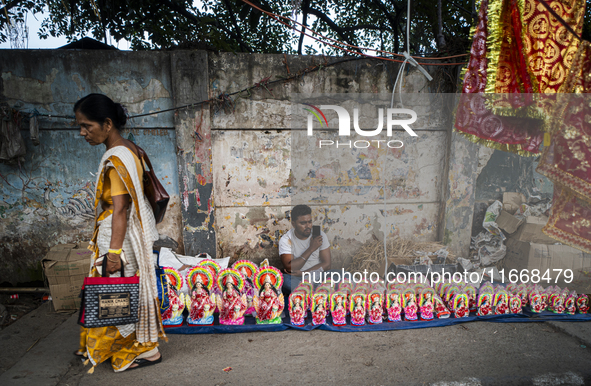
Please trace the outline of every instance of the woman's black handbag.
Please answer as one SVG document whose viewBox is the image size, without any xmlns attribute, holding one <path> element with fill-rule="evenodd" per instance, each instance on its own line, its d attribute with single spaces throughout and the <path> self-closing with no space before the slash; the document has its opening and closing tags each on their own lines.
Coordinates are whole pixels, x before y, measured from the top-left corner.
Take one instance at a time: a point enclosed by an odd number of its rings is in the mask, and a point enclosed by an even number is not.
<svg viewBox="0 0 591 386">
<path fill-rule="evenodd" d="M 139 294 L 139 276 L 127 277 L 123 277 L 124 273 L 123 264 L 121 267 L 121 277 L 106 277 L 106 262 L 103 262 L 102 277 L 85 277 L 83 285 L 81 295 L 82 300 L 80 310 L 78 323 L 84 327 L 88 328 L 112 326 L 124 325 L 138 322 Z M 107 256 L 103 256 L 103 261 L 106 257 Z"/>
</svg>

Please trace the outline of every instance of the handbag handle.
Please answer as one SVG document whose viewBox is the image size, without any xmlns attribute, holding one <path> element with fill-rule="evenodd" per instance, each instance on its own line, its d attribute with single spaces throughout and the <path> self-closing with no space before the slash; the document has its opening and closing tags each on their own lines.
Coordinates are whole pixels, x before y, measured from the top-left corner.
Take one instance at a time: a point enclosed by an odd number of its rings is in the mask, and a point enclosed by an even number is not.
<svg viewBox="0 0 591 386">
<path fill-rule="evenodd" d="M 108 253 L 107 253 L 101 257 L 103 257 L 103 262 L 101 266 L 102 268 L 101 276 L 103 277 L 107 277 L 106 266 L 106 262 L 108 259 Z M 121 268 L 120 266 L 121 277 L 124 277 L 124 270 L 123 261 L 121 261 Z"/>
</svg>

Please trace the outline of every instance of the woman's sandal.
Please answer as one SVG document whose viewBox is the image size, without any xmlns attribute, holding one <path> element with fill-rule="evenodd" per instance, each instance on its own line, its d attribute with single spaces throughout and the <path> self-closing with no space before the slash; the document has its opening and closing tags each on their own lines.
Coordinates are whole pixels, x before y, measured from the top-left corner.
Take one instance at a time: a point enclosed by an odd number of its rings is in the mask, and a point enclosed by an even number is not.
<svg viewBox="0 0 591 386">
<path fill-rule="evenodd" d="M 80 351 L 81 350 L 76 350 L 72 353 L 76 356 L 80 357 L 84 357 L 84 352 Z"/>
<path fill-rule="evenodd" d="M 129 367 L 128 370 L 138 369 L 138 368 L 150 366 L 161 362 L 162 360 L 162 354 L 158 359 L 151 361 L 141 358 L 143 359 L 135 359 L 133 363 L 137 364 L 137 366 L 133 367 Z"/>
</svg>

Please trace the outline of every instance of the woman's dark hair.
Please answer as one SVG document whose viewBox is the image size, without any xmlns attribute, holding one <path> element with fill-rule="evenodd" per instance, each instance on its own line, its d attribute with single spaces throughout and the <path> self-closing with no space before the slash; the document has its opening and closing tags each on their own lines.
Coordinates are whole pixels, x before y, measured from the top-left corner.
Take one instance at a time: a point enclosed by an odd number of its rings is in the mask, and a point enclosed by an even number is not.
<svg viewBox="0 0 591 386">
<path fill-rule="evenodd" d="M 291 220 L 292 222 L 296 222 L 299 217 L 302 216 L 309 215 L 313 212 L 312 211 L 310 207 L 306 205 L 297 205 L 292 209 L 291 214 Z"/>
<path fill-rule="evenodd" d="M 121 104 L 113 102 L 110 98 L 102 94 L 89 94 L 76 102 L 73 108 L 74 112 L 79 112 L 85 115 L 90 120 L 103 125 L 107 118 L 111 120 L 114 126 L 119 130 L 124 126 L 127 120 L 127 116 L 125 110 Z"/>
</svg>

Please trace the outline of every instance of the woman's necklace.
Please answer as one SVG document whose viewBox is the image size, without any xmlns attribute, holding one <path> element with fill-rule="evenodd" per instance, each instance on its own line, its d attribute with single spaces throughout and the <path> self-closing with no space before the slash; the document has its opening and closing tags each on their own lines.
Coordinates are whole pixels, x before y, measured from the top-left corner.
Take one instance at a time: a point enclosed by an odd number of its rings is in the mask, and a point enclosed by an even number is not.
<svg viewBox="0 0 591 386">
<path fill-rule="evenodd" d="M 124 139 L 122 137 L 120 138 L 111 145 L 109 149 L 115 147 L 115 144 Z"/>
</svg>

